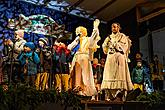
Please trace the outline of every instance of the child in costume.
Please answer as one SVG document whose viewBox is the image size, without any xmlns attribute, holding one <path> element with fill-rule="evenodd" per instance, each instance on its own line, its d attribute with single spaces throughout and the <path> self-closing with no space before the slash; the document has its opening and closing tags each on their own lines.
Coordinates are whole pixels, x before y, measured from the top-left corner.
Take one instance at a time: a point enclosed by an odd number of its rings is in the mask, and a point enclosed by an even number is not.
<svg viewBox="0 0 165 110">
<path fill-rule="evenodd" d="M 94 58 L 93 61 L 92 67 L 93 71 L 95 86 L 98 93 L 95 97 L 94 95 L 91 100 L 101 100 L 99 98 L 101 97 L 101 93 L 100 95 L 101 90 L 101 86 L 103 75 L 103 69 L 105 68 L 102 68 L 101 63 L 100 65 L 97 58 Z"/>
<path fill-rule="evenodd" d="M 39 64 L 40 60 L 38 54 L 34 51 L 35 47 L 34 43 L 32 42 L 26 42 L 24 46 L 24 51 L 20 54 L 18 58 L 20 62 L 22 67 L 23 67 L 23 71 L 25 80 L 25 83 L 31 86 L 34 86 L 35 78 L 37 71 L 37 64 Z"/>
<path fill-rule="evenodd" d="M 148 71 L 146 67 L 142 64 L 142 60 L 137 60 L 137 64 L 136 67 L 133 68 L 133 70 L 131 74 L 131 78 L 133 85 L 134 89 L 135 89 L 139 88 L 141 91 L 145 91 L 144 90 L 148 93 L 154 92 L 153 91 L 152 85 L 149 74 L 147 71 Z"/>
<path fill-rule="evenodd" d="M 48 46 L 48 39 L 46 38 L 39 38 L 39 42 L 38 40 L 39 45 L 37 49 L 36 50 L 36 51 L 38 54 L 40 58 L 40 62 L 38 66 L 38 71 L 36 81 L 35 83 L 36 87 L 37 90 L 41 89 L 42 90 L 46 90 L 44 89 L 48 88 L 48 80 L 51 69 L 51 62 L 50 64 L 51 60 L 51 52 L 49 47 Z"/>
<path fill-rule="evenodd" d="M 17 58 L 20 53 L 24 50 L 24 45 L 26 42 L 27 41 L 23 39 L 24 37 L 24 30 L 21 29 L 17 30 L 16 30 L 14 34 L 15 34 L 15 38 L 13 40 L 7 39 L 4 41 L 4 54 L 9 57 L 5 57 L 9 59 L 6 60 L 6 64 L 5 67 L 9 69 L 4 70 L 7 71 L 11 74 L 12 78 L 12 81 L 15 82 L 19 81 L 19 80 L 23 81 L 22 75 L 21 72 L 20 65 Z"/>
<path fill-rule="evenodd" d="M 164 79 L 163 74 L 164 76 L 163 68 L 163 64 L 161 64 L 159 60 L 158 55 L 154 55 L 153 60 L 150 64 L 151 76 L 152 74 L 151 78 L 152 76 L 153 87 L 155 91 L 159 91 L 163 90 L 163 81 Z"/>
<path fill-rule="evenodd" d="M 55 87 L 57 90 L 58 88 L 60 92 L 62 90 L 67 91 L 69 87 L 69 65 L 70 59 L 71 57 L 70 52 L 67 48 L 66 44 L 66 40 L 61 39 L 57 39 L 55 42 L 54 47 L 53 46 L 54 50 L 53 64 L 53 68 L 55 68 Z"/>
</svg>

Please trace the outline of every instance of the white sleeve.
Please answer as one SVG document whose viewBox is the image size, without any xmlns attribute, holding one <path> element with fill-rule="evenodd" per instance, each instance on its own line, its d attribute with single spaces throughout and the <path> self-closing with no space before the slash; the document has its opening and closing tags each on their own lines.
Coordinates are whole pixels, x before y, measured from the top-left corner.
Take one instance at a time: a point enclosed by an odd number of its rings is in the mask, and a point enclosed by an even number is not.
<svg viewBox="0 0 165 110">
<path fill-rule="evenodd" d="M 67 49 L 72 50 L 79 42 L 79 37 L 76 37 L 74 41 L 70 44 L 68 45 Z"/>
</svg>

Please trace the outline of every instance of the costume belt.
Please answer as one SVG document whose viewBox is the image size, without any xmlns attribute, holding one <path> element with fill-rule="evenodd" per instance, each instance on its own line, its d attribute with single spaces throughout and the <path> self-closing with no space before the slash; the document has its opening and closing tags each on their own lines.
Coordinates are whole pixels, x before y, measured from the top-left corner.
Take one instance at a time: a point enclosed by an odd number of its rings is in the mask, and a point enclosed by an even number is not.
<svg viewBox="0 0 165 110">
<path fill-rule="evenodd" d="M 87 54 L 88 55 L 90 53 L 80 52 L 76 52 L 76 54 Z"/>
</svg>

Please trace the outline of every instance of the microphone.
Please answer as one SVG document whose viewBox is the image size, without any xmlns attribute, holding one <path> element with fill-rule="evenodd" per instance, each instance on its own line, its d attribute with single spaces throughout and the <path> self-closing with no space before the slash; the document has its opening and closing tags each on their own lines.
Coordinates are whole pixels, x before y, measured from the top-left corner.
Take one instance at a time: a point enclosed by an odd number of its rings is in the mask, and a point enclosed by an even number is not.
<svg viewBox="0 0 165 110">
<path fill-rule="evenodd" d="M 72 48 L 71 53 L 72 55 L 76 53 L 80 47 L 80 43 L 79 40 L 80 42 L 80 37 L 81 33 L 80 33 L 76 36 L 75 40 L 77 43 L 77 45 Z"/>
<path fill-rule="evenodd" d="M 81 34 L 80 32 L 77 36 L 77 37 L 81 35 Z"/>
</svg>

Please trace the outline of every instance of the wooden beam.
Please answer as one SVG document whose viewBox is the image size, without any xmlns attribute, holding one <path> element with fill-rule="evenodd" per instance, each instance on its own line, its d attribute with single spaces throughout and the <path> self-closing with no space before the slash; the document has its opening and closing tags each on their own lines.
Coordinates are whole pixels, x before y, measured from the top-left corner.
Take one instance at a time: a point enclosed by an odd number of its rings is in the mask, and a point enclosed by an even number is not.
<svg viewBox="0 0 165 110">
<path fill-rule="evenodd" d="M 118 0 L 111 0 L 102 7 L 97 10 L 88 17 L 90 17 L 94 16 L 99 13 L 103 10 L 111 5 L 116 1 Z"/>
<path fill-rule="evenodd" d="M 149 2 L 150 1 L 139 4 L 135 5 L 138 7 L 165 7 L 165 2 L 163 1 L 161 1 Z"/>
<path fill-rule="evenodd" d="M 136 0 L 136 3 L 137 5 L 143 3 L 148 2 L 145 0 Z"/>
<path fill-rule="evenodd" d="M 165 8 L 163 9 L 161 9 L 161 10 L 150 14 L 144 17 L 140 18 L 137 19 L 138 22 L 141 22 L 146 21 L 161 14 L 165 13 Z"/>
<path fill-rule="evenodd" d="M 66 12 L 69 13 L 70 12 L 78 6 L 83 2 L 86 0 L 79 0 L 72 5 L 68 7 L 67 8 Z"/>
<path fill-rule="evenodd" d="M 137 21 L 141 18 L 141 14 L 139 9 L 140 8 L 136 7 L 136 15 Z"/>
</svg>

